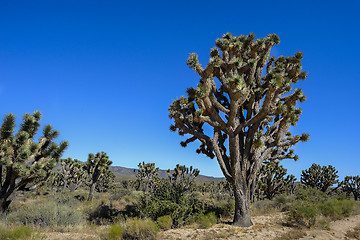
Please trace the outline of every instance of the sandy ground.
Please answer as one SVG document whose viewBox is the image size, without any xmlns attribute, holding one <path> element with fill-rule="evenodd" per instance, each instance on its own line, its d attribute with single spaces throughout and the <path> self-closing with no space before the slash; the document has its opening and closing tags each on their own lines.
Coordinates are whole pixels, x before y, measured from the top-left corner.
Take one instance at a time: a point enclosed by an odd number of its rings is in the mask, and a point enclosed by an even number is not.
<svg viewBox="0 0 360 240">
<path fill-rule="evenodd" d="M 209 229 L 176 229 L 165 231 L 159 235 L 159 239 L 175 240 L 188 239 L 210 240 L 211 239 L 227 239 L 231 240 L 240 239 L 254 239 L 259 240 L 272 239 L 276 239 L 280 240 L 285 239 L 317 239 L 321 240 L 340 239 L 357 239 L 346 237 L 346 234 L 350 231 L 357 231 L 357 236 L 360 236 L 360 215 L 353 216 L 348 218 L 330 223 L 329 230 L 321 229 L 299 229 L 292 227 L 286 226 L 286 217 L 284 213 L 277 213 L 272 215 L 262 216 L 257 216 L 253 217 L 254 226 L 250 228 L 243 228 L 235 227 L 223 224 L 218 224 Z M 302 233 L 303 237 L 299 238 L 298 234 Z M 354 230 L 357 226 L 358 228 Z"/>
<path fill-rule="evenodd" d="M 235 240 L 236 239 L 248 239 L 263 240 L 272 239 L 276 240 L 291 239 L 317 239 L 321 240 L 344 239 L 360 239 L 360 215 L 352 216 L 339 221 L 331 222 L 328 229 L 300 229 L 292 227 L 286 225 L 286 215 L 283 213 L 275 213 L 270 215 L 260 216 L 256 216 L 252 218 L 254 223 L 253 227 L 247 228 L 234 227 L 226 224 L 218 224 L 208 229 L 183 228 L 179 229 L 173 229 L 161 232 L 157 235 L 159 240 L 173 240 L 192 239 L 200 240 L 223 239 Z M 69 233 L 50 232 L 45 233 L 47 239 L 68 239 L 91 240 L 100 239 L 99 235 L 95 233 L 94 234 L 67 232 Z"/>
</svg>

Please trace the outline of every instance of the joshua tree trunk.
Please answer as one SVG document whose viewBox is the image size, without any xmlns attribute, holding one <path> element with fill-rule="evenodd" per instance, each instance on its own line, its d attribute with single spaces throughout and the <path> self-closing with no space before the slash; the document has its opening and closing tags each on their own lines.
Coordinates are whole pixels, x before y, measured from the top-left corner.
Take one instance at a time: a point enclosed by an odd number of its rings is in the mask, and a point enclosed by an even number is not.
<svg viewBox="0 0 360 240">
<path fill-rule="evenodd" d="M 11 202 L 12 201 L 5 200 L 7 199 L 0 198 L 0 216 L 7 210 Z"/>
<path fill-rule="evenodd" d="M 252 220 L 251 222 L 250 203 L 250 189 L 246 189 L 246 186 L 237 186 L 236 183 L 233 187 L 235 200 L 235 212 L 233 221 L 233 225 L 243 227 L 249 227 L 253 225 Z"/>
<path fill-rule="evenodd" d="M 10 204 L 13 200 L 15 197 L 15 192 L 10 193 L 12 194 L 8 194 L 6 193 L 1 196 L 0 197 L 0 216 L 7 210 Z"/>
<path fill-rule="evenodd" d="M 90 187 L 89 195 L 88 200 L 88 201 L 92 201 L 95 188 L 95 183 L 92 183 Z"/>
</svg>

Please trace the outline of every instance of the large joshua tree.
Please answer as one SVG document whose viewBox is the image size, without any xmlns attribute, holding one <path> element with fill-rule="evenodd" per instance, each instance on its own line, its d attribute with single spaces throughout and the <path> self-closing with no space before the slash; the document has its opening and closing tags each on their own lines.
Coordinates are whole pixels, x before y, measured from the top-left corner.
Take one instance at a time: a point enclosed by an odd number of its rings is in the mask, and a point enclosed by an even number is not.
<svg viewBox="0 0 360 240">
<path fill-rule="evenodd" d="M 59 135 L 59 132 L 52 129 L 51 125 L 46 125 L 43 130 L 43 134 L 37 143 L 34 138 L 40 126 L 41 113 L 37 111 L 32 114 L 24 114 L 23 120 L 17 133 L 14 134 L 15 130 L 15 116 L 11 113 L 6 115 L 0 129 L 0 215 L 7 209 L 19 190 L 27 190 L 29 185 L 40 184 L 47 179 L 64 151 L 68 146 L 68 142 L 64 141 L 58 144 L 52 141 Z"/>
<path fill-rule="evenodd" d="M 274 33 L 264 38 L 255 40 L 255 35 L 252 33 L 247 36 L 234 37 L 229 32 L 221 38 L 216 40 L 216 47 L 211 49 L 209 62 L 205 68 L 200 65 L 197 54 L 193 53 L 188 57 L 187 64 L 201 77 L 197 87 L 187 89 L 187 96 L 173 101 L 169 108 L 170 113 L 169 117 L 175 120 L 170 130 L 174 131 L 178 130 L 179 135 L 192 135 L 180 144 L 184 147 L 198 139 L 201 143 L 196 152 L 204 154 L 211 158 L 216 157 L 222 171 L 227 181 L 231 184 L 235 198 L 235 206 L 234 225 L 247 227 L 252 225 L 250 214 L 250 200 L 251 186 L 256 178 L 256 173 L 264 160 L 287 159 L 295 159 L 299 158 L 289 148 L 300 141 L 305 141 L 309 138 L 309 134 L 293 135 L 288 131 L 291 125 L 296 125 L 302 110 L 295 107 L 296 103 L 306 99 L 301 89 L 292 90 L 292 85 L 300 79 L 305 79 L 307 75 L 302 69 L 301 60 L 304 54 L 297 52 L 295 56 L 285 57 L 270 57 L 271 48 L 280 42 L 279 37 Z"/>
</svg>

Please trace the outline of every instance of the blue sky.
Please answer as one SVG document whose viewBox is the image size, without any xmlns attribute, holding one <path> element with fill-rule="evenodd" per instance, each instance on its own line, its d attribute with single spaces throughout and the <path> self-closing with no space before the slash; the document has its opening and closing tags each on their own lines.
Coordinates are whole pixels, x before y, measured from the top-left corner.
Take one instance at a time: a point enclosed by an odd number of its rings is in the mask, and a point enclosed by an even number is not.
<svg viewBox="0 0 360 240">
<path fill-rule="evenodd" d="M 53 0 L 36 1 L 0 0 L 0 114 L 15 113 L 19 120 L 24 113 L 39 110 L 43 113 L 42 125 L 50 123 L 61 132 L 59 140 L 68 140 L 71 144 L 64 156 L 86 160 L 89 152 L 106 151 L 115 165 L 135 168 L 140 161 L 153 162 L 162 169 L 173 168 L 177 163 L 196 166 L 205 175 L 222 176 L 217 162 L 195 153 L 196 143 L 184 149 L 178 144 L 183 138 L 169 131 L 168 107 L 174 99 L 184 94 L 187 87 L 196 86 L 199 78 L 185 64 L 190 52 L 198 52 L 200 61 L 205 65 L 216 38 L 227 32 L 231 32 L 235 35 L 254 33 L 260 38 L 274 32 L 280 36 L 281 43 L 273 49 L 273 55 L 290 55 L 301 50 L 304 54 L 303 67 L 309 74 L 309 79 L 296 85 L 303 89 L 309 100 L 301 104 L 303 114 L 297 126 L 292 129 L 294 133 L 309 132 L 312 138 L 306 143 L 299 143 L 295 149 L 301 160 L 285 160 L 281 163 L 299 179 L 301 170 L 310 167 L 313 162 L 323 165 L 331 164 L 339 170 L 340 177 L 360 174 L 359 139 L 360 132 L 358 122 L 360 118 L 358 97 L 360 88 L 359 1 L 256 1 L 256 5 L 250 1 L 135 1 Z"/>
</svg>

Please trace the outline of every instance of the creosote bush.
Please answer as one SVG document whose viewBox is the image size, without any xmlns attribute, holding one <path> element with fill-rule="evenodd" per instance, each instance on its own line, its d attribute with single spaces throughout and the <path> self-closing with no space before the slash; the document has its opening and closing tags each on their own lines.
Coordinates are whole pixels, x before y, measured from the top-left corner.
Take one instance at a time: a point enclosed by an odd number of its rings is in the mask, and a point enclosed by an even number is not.
<svg viewBox="0 0 360 240">
<path fill-rule="evenodd" d="M 41 235 L 41 234 L 36 232 L 32 229 L 28 227 L 24 226 L 19 226 L 12 229 L 9 229 L 7 225 L 7 227 L 3 226 L 0 226 L 0 239 L 3 240 L 36 240 L 45 239 L 45 236 Z"/>
<path fill-rule="evenodd" d="M 215 224 L 217 223 L 218 219 L 215 213 L 211 212 L 204 215 L 204 214 L 199 215 L 197 220 L 197 224 L 198 222 L 200 228 L 209 228 Z"/>
<path fill-rule="evenodd" d="M 295 202 L 292 206 L 289 213 L 289 220 L 293 222 L 310 228 L 311 227 L 316 224 L 316 216 L 317 218 L 319 212 L 316 206 L 314 205 L 309 204 L 305 204 L 302 202 Z"/>
<path fill-rule="evenodd" d="M 84 224 L 84 220 L 82 215 L 80 211 L 76 210 L 76 206 L 73 201 L 63 196 L 57 196 L 55 199 L 53 198 L 43 200 L 32 203 L 28 203 L 19 205 L 14 205 L 6 216 L 4 216 L 6 222 L 10 223 L 27 225 L 29 226 L 52 227 L 63 227 Z"/>
<path fill-rule="evenodd" d="M 304 201 L 296 201 L 291 205 L 290 209 L 289 218 L 290 222 L 296 223 L 307 227 L 311 227 L 318 223 L 322 226 L 327 226 L 328 222 L 342 219 L 351 215 L 358 213 L 360 208 L 360 204 L 352 200 L 345 200 L 347 199 L 340 200 L 334 199 L 330 199 L 325 201 L 316 203 L 312 202 Z"/>
<path fill-rule="evenodd" d="M 158 232 L 158 227 L 156 223 L 150 220 L 144 219 L 133 218 L 127 220 L 126 223 L 123 235 L 124 239 L 149 240 L 155 240 Z"/>
<path fill-rule="evenodd" d="M 113 224 L 115 225 L 111 225 L 106 236 L 106 239 L 109 240 L 119 240 L 123 239 L 123 228 L 122 226 L 118 224 Z"/>
<path fill-rule="evenodd" d="M 170 215 L 166 215 L 162 216 L 157 219 L 157 223 L 160 228 L 165 230 L 170 229 L 173 223 L 173 221 Z"/>
</svg>

